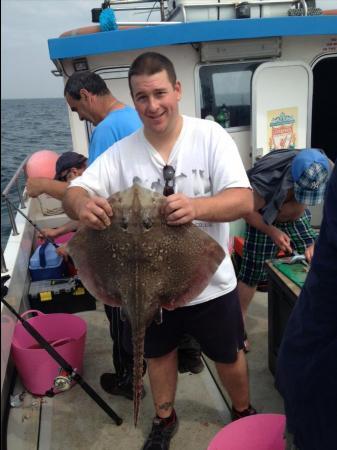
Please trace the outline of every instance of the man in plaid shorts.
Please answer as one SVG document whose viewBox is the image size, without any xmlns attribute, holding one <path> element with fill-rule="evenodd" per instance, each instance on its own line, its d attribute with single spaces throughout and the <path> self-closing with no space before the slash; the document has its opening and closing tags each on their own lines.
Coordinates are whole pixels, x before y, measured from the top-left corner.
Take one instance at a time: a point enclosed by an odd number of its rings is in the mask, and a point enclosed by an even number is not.
<svg viewBox="0 0 337 450">
<path fill-rule="evenodd" d="M 254 192 L 254 212 L 245 217 L 247 223 L 241 268 L 238 277 L 238 288 L 241 307 L 244 319 L 247 313 L 248 307 L 255 293 L 257 285 L 267 278 L 265 267 L 265 260 L 275 258 L 279 250 L 290 254 L 294 251 L 305 255 L 309 263 L 312 257 L 316 233 L 310 223 L 311 215 L 306 206 L 319 204 L 323 198 L 329 171 L 329 161 L 323 152 L 317 149 L 304 149 L 302 150 L 273 150 L 258 161 L 247 173 Z"/>
</svg>

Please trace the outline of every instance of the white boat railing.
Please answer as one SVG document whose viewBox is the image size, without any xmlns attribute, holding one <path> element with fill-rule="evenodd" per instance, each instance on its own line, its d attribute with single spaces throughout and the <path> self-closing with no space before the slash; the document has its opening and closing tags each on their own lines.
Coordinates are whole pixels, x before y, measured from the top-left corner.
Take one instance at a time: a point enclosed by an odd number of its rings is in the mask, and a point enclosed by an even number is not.
<svg viewBox="0 0 337 450">
<path fill-rule="evenodd" d="M 102 6 L 105 7 L 112 6 L 115 11 L 151 11 L 149 12 L 160 11 L 162 22 L 170 21 L 171 17 L 177 14 L 180 10 L 183 16 L 183 22 L 187 22 L 187 18 L 186 9 L 195 8 L 199 9 L 203 7 L 210 8 L 215 7 L 219 9 L 224 8 L 228 9 L 228 7 L 238 8 L 245 5 L 252 6 L 258 6 L 263 7 L 265 6 L 287 4 L 293 6 L 299 13 L 299 15 L 308 15 L 308 6 L 306 0 L 259 0 L 237 1 L 239 0 L 228 1 L 214 0 L 213 2 L 207 1 L 195 1 L 195 3 L 189 1 L 185 3 L 183 1 L 179 2 L 173 2 L 171 6 L 167 0 L 161 0 L 157 2 L 153 0 L 106 0 Z M 144 3 L 152 3 L 152 5 L 144 5 Z M 138 4 L 142 4 L 142 6 L 134 6 Z M 159 6 L 155 6 L 158 2 Z M 127 24 L 128 26 L 131 22 Z"/>
<path fill-rule="evenodd" d="M 208 8 L 217 8 L 218 10 L 223 9 L 227 9 L 232 6 L 233 10 L 238 10 L 242 6 L 255 6 L 262 7 L 274 5 L 280 5 L 284 4 L 293 6 L 299 15 L 308 16 L 308 8 L 306 0 L 251 0 L 244 2 L 232 1 L 220 3 L 216 0 L 213 2 L 207 2 L 199 1 L 183 4 L 185 3 L 179 3 L 176 7 L 171 10 L 167 9 L 168 15 L 165 20 L 170 20 L 170 18 L 175 17 L 180 11 L 184 20 L 181 20 L 185 23 L 189 21 L 187 15 L 187 10 L 195 9 L 199 9 L 203 7 Z"/>
<path fill-rule="evenodd" d="M 149 11 L 151 15 L 151 13 L 155 11 L 159 11 L 161 16 L 161 20 L 165 22 L 165 14 L 167 10 L 167 0 L 161 0 L 157 1 L 153 0 L 105 0 L 102 5 L 102 8 L 106 8 L 112 6 L 115 11 L 133 11 L 131 12 L 138 11 Z M 152 5 L 144 5 L 144 3 L 151 3 Z M 134 6 L 140 4 L 143 6 Z"/>
<path fill-rule="evenodd" d="M 3 250 L 1 246 L 1 274 L 4 273 L 8 272 L 8 271 L 5 260 Z"/>
<path fill-rule="evenodd" d="M 9 182 L 6 186 L 1 195 L 2 200 L 4 200 L 6 204 L 7 211 L 13 236 L 19 235 L 15 219 L 15 216 L 12 205 L 12 200 L 10 200 L 9 195 L 11 194 L 14 187 L 16 188 L 16 193 L 18 197 L 21 209 L 26 208 L 24 200 L 23 191 L 21 187 L 19 179 L 21 175 L 25 176 L 25 172 L 24 169 L 28 160 L 30 156 L 27 156 L 24 160 L 20 165 L 13 176 Z M 3 250 L 1 245 L 1 273 L 7 272 L 7 269 Z"/>
</svg>

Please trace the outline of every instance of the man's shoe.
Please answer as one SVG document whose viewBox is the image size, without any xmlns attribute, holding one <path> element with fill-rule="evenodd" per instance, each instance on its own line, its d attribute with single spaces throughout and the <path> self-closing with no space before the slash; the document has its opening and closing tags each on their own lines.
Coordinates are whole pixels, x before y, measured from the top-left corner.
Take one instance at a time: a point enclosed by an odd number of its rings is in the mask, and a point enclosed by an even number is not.
<svg viewBox="0 0 337 450">
<path fill-rule="evenodd" d="M 233 406 L 231 412 L 231 417 L 232 421 L 234 421 L 240 419 L 244 417 L 255 415 L 257 414 L 257 412 L 250 404 L 249 407 L 246 409 L 242 411 L 237 411 Z"/>
<path fill-rule="evenodd" d="M 201 354 L 196 352 L 191 352 L 185 351 L 178 349 L 178 369 L 179 373 L 183 373 L 190 372 L 194 374 L 196 374 L 200 373 L 204 369 L 204 365 L 201 359 Z"/>
<path fill-rule="evenodd" d="M 154 418 L 152 428 L 150 433 L 142 449 L 143 450 L 169 450 L 170 442 L 171 439 L 177 431 L 178 427 L 178 419 L 176 414 L 174 420 L 168 424 L 166 423 L 165 419 L 161 419 L 157 417 Z"/>
<path fill-rule="evenodd" d="M 131 376 L 119 377 L 115 374 L 111 373 L 105 373 L 101 375 L 100 380 L 101 387 L 108 393 L 112 395 L 118 395 L 123 396 L 128 399 L 133 400 L 133 385 Z M 141 398 L 143 399 L 145 396 L 145 390 L 142 386 L 142 393 Z"/>
</svg>

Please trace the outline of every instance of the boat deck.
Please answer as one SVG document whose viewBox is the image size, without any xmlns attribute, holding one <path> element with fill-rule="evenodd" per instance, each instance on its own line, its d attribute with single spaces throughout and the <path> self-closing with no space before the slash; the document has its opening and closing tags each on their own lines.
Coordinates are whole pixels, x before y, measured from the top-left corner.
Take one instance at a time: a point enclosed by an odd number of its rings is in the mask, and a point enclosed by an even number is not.
<svg viewBox="0 0 337 450">
<path fill-rule="evenodd" d="M 122 426 L 116 426 L 110 418 L 77 384 L 71 389 L 52 398 L 45 397 L 37 398 L 25 392 L 22 405 L 11 409 L 8 423 L 7 444 L 8 450 L 58 450 L 66 448 L 72 450 L 112 450 L 136 450 L 140 449 L 150 429 L 153 409 L 148 379 L 145 375 L 146 396 L 142 402 L 137 429 L 133 425 L 133 406 L 130 400 L 106 394 L 99 385 L 99 378 L 102 373 L 111 371 L 111 342 L 108 330 L 108 323 L 102 305 L 98 304 L 98 310 L 79 313 L 88 323 L 88 328 L 83 377 L 123 420 Z M 203 372 L 197 375 L 187 374 L 180 374 L 175 406 L 180 420 L 179 430 L 173 439 L 170 450 L 205 450 L 213 437 L 230 419 L 227 396 L 219 387 L 212 362 L 205 360 L 207 366 Z M 247 324 L 252 350 L 248 355 L 252 403 L 261 412 L 283 412 L 283 402 L 273 386 L 273 378 L 267 366 L 267 294 L 257 293 L 253 302 Z M 24 391 L 18 380 L 14 394 Z"/>
</svg>

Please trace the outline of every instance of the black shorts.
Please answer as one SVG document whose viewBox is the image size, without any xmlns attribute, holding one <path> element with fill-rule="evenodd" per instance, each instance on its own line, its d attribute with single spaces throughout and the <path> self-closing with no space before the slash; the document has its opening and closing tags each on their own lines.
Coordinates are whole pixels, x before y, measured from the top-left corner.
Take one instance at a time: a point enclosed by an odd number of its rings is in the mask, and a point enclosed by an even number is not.
<svg viewBox="0 0 337 450">
<path fill-rule="evenodd" d="M 145 358 L 153 358 L 162 356 L 177 348 L 181 337 L 186 333 L 192 336 L 199 342 L 202 352 L 214 362 L 231 363 L 236 362 L 237 352 L 243 348 L 244 332 L 243 320 L 236 288 L 234 291 L 210 301 L 203 303 L 179 308 L 173 311 L 168 311 L 163 308 L 163 322 L 159 325 L 154 322 L 147 328 L 145 338 Z M 127 321 L 123 331 L 123 344 L 128 351 L 132 353 L 131 332 L 129 322 Z"/>
</svg>

